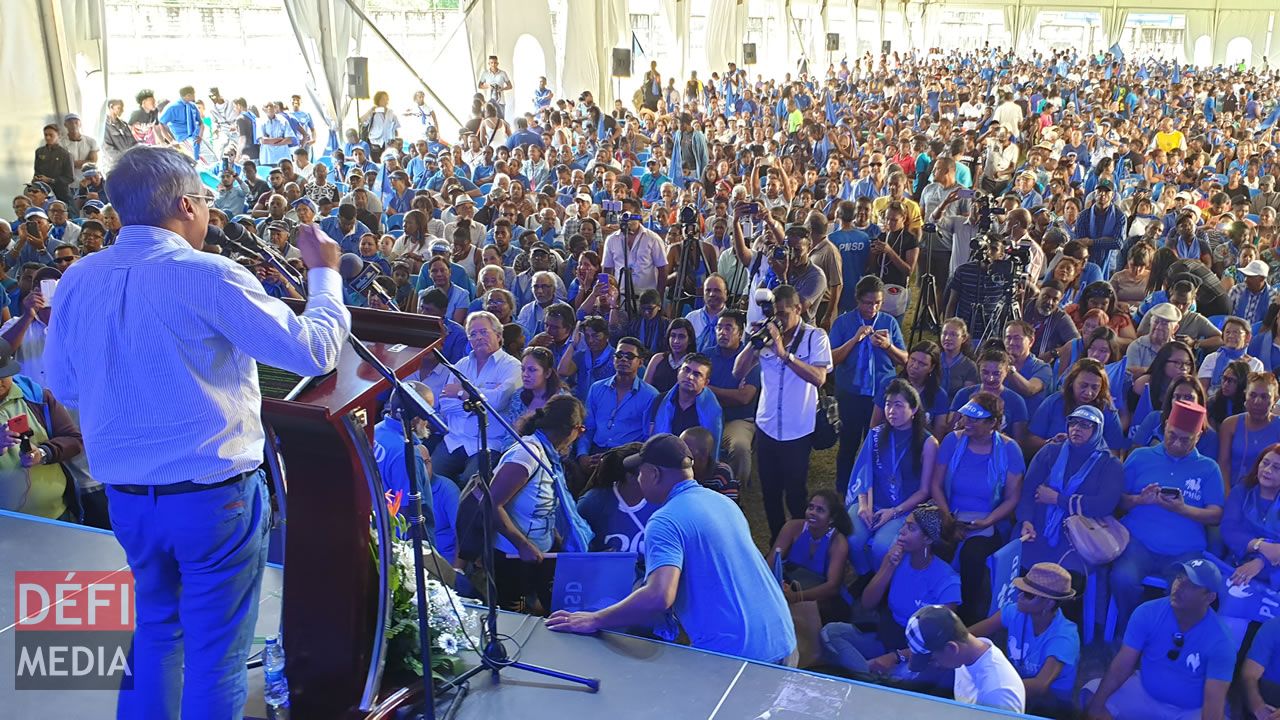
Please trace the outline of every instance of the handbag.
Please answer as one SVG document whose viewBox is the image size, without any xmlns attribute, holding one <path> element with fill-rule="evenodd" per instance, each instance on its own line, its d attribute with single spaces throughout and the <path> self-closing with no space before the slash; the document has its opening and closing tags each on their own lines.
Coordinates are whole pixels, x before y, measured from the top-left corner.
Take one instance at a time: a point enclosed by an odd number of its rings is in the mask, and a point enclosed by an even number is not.
<svg viewBox="0 0 1280 720">
<path fill-rule="evenodd" d="M 1130 540 L 1130 532 L 1114 516 L 1108 515 L 1102 518 L 1091 518 L 1082 513 L 1080 495 L 1073 495 L 1068 502 L 1069 515 L 1063 522 L 1067 537 L 1073 547 L 1087 565 L 1104 565 L 1113 561 L 1122 554 Z"/>
</svg>

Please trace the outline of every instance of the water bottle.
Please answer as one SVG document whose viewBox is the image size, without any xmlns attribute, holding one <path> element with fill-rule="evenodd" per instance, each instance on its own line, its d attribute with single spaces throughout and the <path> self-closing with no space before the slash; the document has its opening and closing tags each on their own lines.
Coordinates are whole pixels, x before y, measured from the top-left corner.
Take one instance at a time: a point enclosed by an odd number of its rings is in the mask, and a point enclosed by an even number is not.
<svg viewBox="0 0 1280 720">
<path fill-rule="evenodd" d="M 264 683 L 264 698 L 267 709 L 267 715 L 270 720 L 289 720 L 289 690 L 285 673 L 285 655 L 283 646 L 279 643 L 276 637 L 268 637 L 263 653 Z"/>
</svg>

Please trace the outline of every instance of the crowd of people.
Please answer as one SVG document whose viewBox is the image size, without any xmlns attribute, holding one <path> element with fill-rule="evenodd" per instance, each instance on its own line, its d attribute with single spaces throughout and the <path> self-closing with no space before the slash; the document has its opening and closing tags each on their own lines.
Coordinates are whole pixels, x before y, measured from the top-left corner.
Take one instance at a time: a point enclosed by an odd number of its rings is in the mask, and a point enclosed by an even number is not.
<svg viewBox="0 0 1280 720">
<path fill-rule="evenodd" d="M 428 356 L 417 387 L 447 421 L 449 433 L 421 438 L 420 471 L 430 480 L 437 549 L 464 570 L 458 497 L 490 448 L 499 536 L 491 552 L 502 605 L 547 615 L 556 549 L 638 553 L 646 560 L 634 594 L 599 613 L 551 614 L 552 629 L 665 628 L 672 616 L 693 645 L 765 661 L 805 665 L 948 694 L 961 701 L 1056 717 L 1219 718 L 1232 706 L 1258 719 L 1280 717 L 1280 619 L 1236 633 L 1213 608 L 1227 587 L 1280 587 L 1280 385 L 1279 76 L 1264 68 L 1196 68 L 1066 51 L 1022 57 L 990 51 L 868 57 L 769 80 L 735 66 L 679 85 L 652 64 L 633 97 L 602 108 L 589 92 L 561 99 L 542 82 L 523 113 L 508 119 L 509 77 L 491 57 L 459 136 L 446 139 L 420 91 L 403 111 L 382 91 L 354 128 L 325 140 L 299 98 L 257 105 L 188 87 L 162 106 L 145 90 L 130 116 L 112 99 L 102 139 L 85 137 L 75 114 L 45 128 L 31 181 L 0 228 L 8 300 L 0 333 L 23 372 L 7 396 L 50 408 L 52 423 L 29 411 L 35 442 L 9 424 L 5 508 L 107 527 L 72 418 L 44 391 L 42 353 L 56 279 L 81 256 L 109 249 L 121 227 L 102 179 L 134 144 L 177 146 L 206 173 L 210 222 L 204 250 L 236 258 L 272 297 L 304 297 L 288 270 L 305 271 L 294 238 L 315 223 L 354 258 L 344 277 L 347 304 L 440 316 L 444 350 L 527 442 L 490 423 L 485 440 L 458 381 Z M 1080 675 L 1087 584 L 1100 583 L 1121 627 L 1101 678 Z M 995 607 L 988 558 L 1021 539 L 1021 567 L 1013 599 Z M 761 554 L 736 503 L 758 482 L 770 544 Z M 793 617 L 815 605 L 822 624 L 816 657 L 801 658 Z M 809 488 L 813 451 L 836 445 L 834 490 Z M 399 443 L 402 408 L 391 405 L 375 436 Z M 380 464 L 391 488 L 408 489 L 402 458 Z M 1100 533 L 1120 540 L 1108 558 L 1089 542 Z"/>
</svg>

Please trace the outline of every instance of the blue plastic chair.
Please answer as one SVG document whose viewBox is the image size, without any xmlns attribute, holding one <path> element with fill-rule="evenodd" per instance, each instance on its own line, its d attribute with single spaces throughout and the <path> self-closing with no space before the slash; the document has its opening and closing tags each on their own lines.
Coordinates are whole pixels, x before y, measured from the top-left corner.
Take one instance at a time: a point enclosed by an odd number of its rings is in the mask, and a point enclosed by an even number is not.
<svg viewBox="0 0 1280 720">
<path fill-rule="evenodd" d="M 1228 315 L 1215 315 L 1208 318 L 1213 325 L 1220 331 L 1223 329 L 1223 325 L 1228 317 L 1231 317 Z"/>
<path fill-rule="evenodd" d="M 488 195 L 492 187 L 492 183 L 486 183 L 479 186 L 481 193 L 486 196 Z"/>
<path fill-rule="evenodd" d="M 640 152 L 636 154 L 637 164 L 642 166 L 652 157 L 652 153 L 648 152 Z"/>
<path fill-rule="evenodd" d="M 395 215 L 387 216 L 385 219 L 385 228 L 388 233 L 398 230 L 402 230 L 404 222 L 404 214 L 397 214 Z"/>
<path fill-rule="evenodd" d="M 1260 193 L 1260 189 L 1256 188 L 1252 188 L 1254 189 L 1249 189 L 1249 195 L 1251 199 L 1256 197 Z"/>
</svg>

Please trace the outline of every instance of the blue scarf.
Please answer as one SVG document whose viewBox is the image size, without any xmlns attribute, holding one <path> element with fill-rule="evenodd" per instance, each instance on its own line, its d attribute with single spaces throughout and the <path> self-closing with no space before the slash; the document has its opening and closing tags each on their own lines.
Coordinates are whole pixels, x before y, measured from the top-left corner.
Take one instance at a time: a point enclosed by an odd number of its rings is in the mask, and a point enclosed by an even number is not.
<svg viewBox="0 0 1280 720">
<path fill-rule="evenodd" d="M 992 434 L 992 445 L 987 468 L 987 483 L 991 493 L 993 505 L 998 503 L 999 499 L 1007 478 L 1008 466 L 1004 448 L 1004 444 L 1009 441 L 998 431 Z M 947 499 L 951 499 L 952 482 L 955 477 L 960 462 L 968 447 L 968 437 L 962 434 L 949 461 L 944 487 Z"/>
<path fill-rule="evenodd" d="M 859 389 L 863 390 L 865 395 L 874 395 L 877 389 L 874 374 L 873 353 L 875 349 L 871 341 L 871 336 L 867 336 L 860 341 L 854 351 L 855 355 L 854 382 Z M 859 327 L 870 325 L 874 331 L 876 317 L 869 321 L 863 318 L 861 313 L 855 312 L 854 316 L 859 322 Z"/>
<path fill-rule="evenodd" d="M 1213 371 L 1210 385 L 1212 389 L 1220 386 L 1222 376 L 1225 370 L 1230 363 L 1243 357 L 1246 351 L 1244 348 L 1238 349 L 1234 349 L 1223 346 L 1218 351 L 1219 356 L 1216 363 Z"/>
<path fill-rule="evenodd" d="M 1062 495 L 1074 495 L 1095 465 L 1108 451 L 1102 426 L 1096 426 L 1087 445 L 1077 449 L 1073 448 L 1069 441 L 1062 444 L 1048 477 L 1046 484 Z M 1047 543 L 1052 547 L 1057 547 L 1060 541 L 1061 527 L 1065 513 L 1060 505 L 1049 505 L 1046 511 L 1043 534 Z M 1089 452 L 1089 455 L 1070 478 L 1066 478 L 1066 469 L 1069 456 L 1074 449 L 1076 453 Z"/>
<path fill-rule="evenodd" d="M 562 549 L 566 552 L 588 552 L 590 543 L 595 535 L 590 527 L 578 513 L 576 504 L 568 488 L 562 463 L 560 453 L 548 439 L 542 430 L 536 430 L 532 437 L 537 440 L 552 471 L 553 489 L 557 501 L 556 528 L 562 539 Z"/>
</svg>

